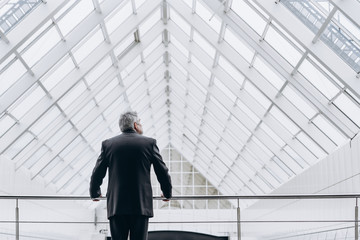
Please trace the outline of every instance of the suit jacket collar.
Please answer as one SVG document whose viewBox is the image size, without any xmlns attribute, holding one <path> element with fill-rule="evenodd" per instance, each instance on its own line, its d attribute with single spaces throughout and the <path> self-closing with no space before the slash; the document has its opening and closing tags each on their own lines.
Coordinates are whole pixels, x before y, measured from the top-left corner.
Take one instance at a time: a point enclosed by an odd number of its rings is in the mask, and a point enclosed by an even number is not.
<svg viewBox="0 0 360 240">
<path fill-rule="evenodd" d="M 135 133 L 137 132 L 133 129 L 126 129 L 128 130 L 124 130 L 123 133 Z"/>
</svg>

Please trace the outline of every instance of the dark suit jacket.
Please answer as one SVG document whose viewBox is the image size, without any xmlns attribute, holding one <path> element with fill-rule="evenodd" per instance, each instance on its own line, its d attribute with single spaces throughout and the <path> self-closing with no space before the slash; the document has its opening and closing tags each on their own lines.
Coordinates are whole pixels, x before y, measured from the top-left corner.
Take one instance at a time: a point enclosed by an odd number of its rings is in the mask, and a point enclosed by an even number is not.
<svg viewBox="0 0 360 240">
<path fill-rule="evenodd" d="M 155 141 L 157 140 L 140 135 L 133 130 L 128 130 L 117 136 L 102 142 L 102 148 L 101 153 L 97 160 L 96 164 L 91 177 L 90 186 L 90 196 L 95 199 L 101 195 L 100 186 L 106 174 L 107 169 L 109 169 L 108 177 L 109 177 L 107 193 L 107 208 L 108 218 L 117 215 L 141 215 L 153 217 L 153 199 L 150 175 L 150 169 L 152 163 L 163 193 L 166 198 L 171 198 L 172 194 L 172 188 L 170 175 L 168 173 L 168 169 L 163 161 Z"/>
</svg>

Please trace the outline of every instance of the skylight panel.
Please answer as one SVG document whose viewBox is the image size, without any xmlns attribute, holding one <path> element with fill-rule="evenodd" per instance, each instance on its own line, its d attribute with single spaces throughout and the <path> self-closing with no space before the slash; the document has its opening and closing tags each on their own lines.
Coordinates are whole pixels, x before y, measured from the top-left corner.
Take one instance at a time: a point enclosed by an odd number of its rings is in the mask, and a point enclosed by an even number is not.
<svg viewBox="0 0 360 240">
<path fill-rule="evenodd" d="M 260 118 L 255 114 L 254 113 L 250 108 L 245 105 L 240 101 L 237 102 L 237 107 L 238 107 L 245 113 L 246 113 L 247 116 L 255 122 L 253 123 L 258 123 L 260 120 Z"/>
<path fill-rule="evenodd" d="M 72 131 L 72 125 L 68 122 L 58 130 L 46 143 L 47 146 L 51 148 L 52 148 L 59 142 L 60 142 L 64 135 L 68 133 L 71 129 Z"/>
<path fill-rule="evenodd" d="M 267 124 L 263 122 L 260 126 L 260 130 L 261 129 L 268 134 L 277 145 L 279 145 L 279 147 L 283 147 L 285 144 L 285 142 L 270 128 L 266 125 Z"/>
<path fill-rule="evenodd" d="M 232 1 L 231 9 L 248 24 L 251 28 L 255 30 L 258 35 L 261 36 L 264 30 L 266 25 L 266 21 L 263 19 L 268 17 L 266 16 L 261 16 L 252 8 L 244 1 Z"/>
<path fill-rule="evenodd" d="M 140 64 L 141 64 L 141 58 L 139 54 L 138 56 L 129 63 L 121 72 L 121 76 L 124 78 L 126 78 L 127 75 L 130 75 L 133 70 Z"/>
<path fill-rule="evenodd" d="M 110 94 L 110 92 L 119 87 L 119 86 L 118 82 L 116 78 L 115 78 L 107 84 L 95 97 L 96 101 L 99 102 L 103 100 L 104 98 Z"/>
<path fill-rule="evenodd" d="M 45 33 L 42 37 L 38 39 L 28 48 L 27 48 L 25 52 L 23 52 L 22 56 L 26 63 L 31 67 L 37 62 L 47 53 L 59 42 L 61 41 L 61 39 L 55 27 L 53 27 Z"/>
<path fill-rule="evenodd" d="M 90 100 L 87 104 L 80 109 L 71 119 L 74 124 L 76 124 L 84 118 L 87 114 L 89 112 L 94 108 L 96 107 L 96 104 L 94 100 Z"/>
<path fill-rule="evenodd" d="M 185 77 L 187 74 L 187 70 L 184 68 L 182 66 L 174 57 L 171 61 L 171 63 L 175 65 L 183 74 Z"/>
<path fill-rule="evenodd" d="M 360 127 L 360 117 L 359 119 L 360 113 L 360 108 L 359 104 L 356 104 L 352 101 L 346 96 L 342 93 L 337 97 L 333 103 L 336 106 L 349 118 L 359 127 Z"/>
<path fill-rule="evenodd" d="M 222 56 L 220 56 L 219 59 L 218 65 L 225 70 L 228 74 L 232 76 L 232 77 L 238 84 L 240 90 L 241 85 L 242 85 L 245 78 L 229 61 Z"/>
<path fill-rule="evenodd" d="M 94 10 L 94 5 L 93 7 L 92 1 L 77 1 L 77 3 L 63 18 L 58 21 L 58 25 L 63 35 L 65 36 L 70 32 L 88 15 Z"/>
<path fill-rule="evenodd" d="M 82 134 L 86 139 L 91 133 L 91 132 L 95 130 L 99 124 L 103 123 L 104 118 L 103 117 L 102 115 L 99 115 L 95 120 L 91 122 L 91 124 L 86 127 L 82 132 Z"/>
<path fill-rule="evenodd" d="M 289 41 L 291 40 L 285 38 L 280 34 L 271 26 L 270 26 L 265 37 L 265 41 L 267 41 L 279 54 L 293 66 L 296 66 L 298 62 L 301 58 L 303 53 L 300 53 Z"/>
<path fill-rule="evenodd" d="M 210 97 L 209 101 L 214 103 L 219 109 L 222 112 L 217 112 L 217 114 L 219 114 L 228 115 L 229 113 L 229 111 L 222 105 L 220 101 L 217 100 L 214 96 L 210 96 Z"/>
<path fill-rule="evenodd" d="M 34 140 L 34 136 L 29 132 L 26 132 L 21 136 L 13 143 L 10 146 L 4 153 L 7 156 L 11 159 L 15 158 L 18 154 L 22 151 Z"/>
<path fill-rule="evenodd" d="M 32 156 L 27 159 L 26 160 L 23 164 L 25 164 L 23 165 L 29 169 L 40 159 L 50 150 L 47 147 L 43 146 L 41 146 L 36 152 L 32 154 Z"/>
<path fill-rule="evenodd" d="M 18 119 L 21 119 L 25 114 L 26 113 L 31 110 L 32 107 L 38 102 L 46 95 L 42 88 L 40 87 L 36 84 L 31 88 L 27 91 L 27 93 L 20 98 L 12 107 L 10 107 L 9 111 L 12 115 Z"/>
<path fill-rule="evenodd" d="M 104 118 L 108 118 L 111 116 L 119 116 L 120 118 L 120 113 L 124 111 L 126 107 L 126 104 L 124 100 L 123 94 L 121 95 L 119 95 L 117 99 L 109 106 L 104 110 L 103 115 L 106 117 Z"/>
<path fill-rule="evenodd" d="M 58 62 L 41 80 L 42 83 L 47 90 L 51 90 L 55 86 L 67 75 L 74 69 L 75 69 L 75 66 L 72 60 L 69 56 L 66 56 Z"/>
<path fill-rule="evenodd" d="M 304 159 L 300 157 L 300 155 L 293 150 L 289 145 L 287 145 L 282 149 L 294 160 L 295 160 L 296 163 L 303 169 L 309 165 Z"/>
<path fill-rule="evenodd" d="M 118 58 L 122 58 L 127 51 L 128 51 L 134 46 L 135 40 L 134 36 L 131 34 L 130 34 L 124 38 L 114 49 L 114 53 Z"/>
<path fill-rule="evenodd" d="M 191 61 L 204 75 L 208 78 L 210 78 L 211 74 L 211 72 L 208 68 L 203 65 L 201 61 L 196 58 L 196 57 L 192 55 L 191 60 Z"/>
<path fill-rule="evenodd" d="M 55 119 L 59 117 L 61 113 L 58 107 L 54 106 L 49 109 L 46 112 L 40 119 L 36 121 L 34 125 L 30 128 L 30 131 L 38 136 L 52 124 L 55 120 Z"/>
<path fill-rule="evenodd" d="M 342 26 L 346 28 L 346 30 L 352 34 L 357 40 L 359 43 L 360 39 L 360 28 L 358 27 L 348 18 L 340 11 L 337 11 L 336 14 L 336 19 Z"/>
<path fill-rule="evenodd" d="M 27 71 L 23 64 L 19 61 L 21 60 L 16 60 L 16 61 L 7 67 L 6 67 L 4 71 L 0 73 L 0 84 L 1 86 L 0 91 L 0 95 L 1 95 L 9 89 L 23 74 Z"/>
<path fill-rule="evenodd" d="M 146 58 L 159 46 L 162 42 L 162 36 L 160 35 L 155 38 L 157 39 L 155 39 L 143 50 L 143 54 L 144 58 Z"/>
<path fill-rule="evenodd" d="M 180 27 L 184 32 L 187 36 L 190 36 L 191 26 L 172 8 L 170 8 L 170 19 Z"/>
<path fill-rule="evenodd" d="M 316 157 L 316 158 L 321 159 L 321 158 L 326 156 L 326 152 L 319 147 L 315 142 L 304 133 L 302 132 L 301 132 L 295 137 Z"/>
<path fill-rule="evenodd" d="M 208 8 L 202 1 L 197 1 L 196 6 L 196 13 L 219 34 L 221 26 L 221 22 L 219 19 L 217 15 L 213 16 L 213 12 L 210 10 Z"/>
<path fill-rule="evenodd" d="M 261 139 L 260 141 L 255 135 L 254 137 L 253 135 L 252 140 L 256 145 L 260 147 L 269 158 L 273 156 L 274 155 L 263 143 L 262 141 L 261 143 Z M 268 159 L 264 159 L 262 161 L 264 162 Z"/>
<path fill-rule="evenodd" d="M 242 134 L 248 137 L 251 135 L 251 132 L 244 126 L 242 122 L 239 121 L 236 117 L 232 117 L 232 120 L 238 128 L 242 130 Z M 237 133 L 238 132 L 234 132 L 235 136 Z"/>
<path fill-rule="evenodd" d="M 216 51 L 214 47 L 202 36 L 196 31 L 194 31 L 193 36 L 193 41 L 197 43 L 204 51 L 206 53 L 213 59 L 214 59 Z"/>
<path fill-rule="evenodd" d="M 46 177 L 46 176 L 51 170 L 56 169 L 58 164 L 62 161 L 59 157 L 57 157 L 51 161 L 40 173 L 40 176 L 45 177 Z"/>
<path fill-rule="evenodd" d="M 289 178 L 294 175 L 296 174 L 290 167 L 289 165 L 284 163 L 284 161 L 283 161 L 276 156 L 275 155 L 272 159 L 276 166 L 278 166 L 288 177 Z M 275 167 L 272 168 L 275 169 Z"/>
<path fill-rule="evenodd" d="M 23 52 L 27 51 L 28 48 L 32 47 L 34 43 L 40 42 L 44 42 L 44 40 L 42 38 L 44 34 L 46 34 L 49 29 L 51 29 L 52 26 L 53 28 L 53 24 L 52 20 L 49 20 L 45 23 L 33 34 L 20 46 L 17 49 L 18 52 L 22 54 Z"/>
<path fill-rule="evenodd" d="M 163 58 L 162 56 L 152 64 L 151 67 L 148 68 L 146 72 L 148 76 L 152 74 L 155 70 L 159 68 L 162 63 L 163 65 Z"/>
<path fill-rule="evenodd" d="M 284 83 L 285 83 L 285 79 L 284 79 L 278 75 L 278 73 L 271 67 L 258 55 L 257 56 L 255 60 L 254 65 L 254 66 L 260 74 L 261 72 L 262 76 L 264 76 L 276 89 L 280 90 Z"/>
<path fill-rule="evenodd" d="M 140 6 L 146 1 L 144 0 L 135 0 L 135 4 L 136 8 L 142 7 Z"/>
<path fill-rule="evenodd" d="M 100 45 L 100 43 L 104 41 L 104 37 L 100 28 L 96 27 L 94 31 L 86 36 L 83 41 L 82 41 L 74 48 L 73 53 L 74 57 L 78 63 L 82 62 L 96 47 Z"/>
<path fill-rule="evenodd" d="M 0 118 L 0 137 L 8 131 L 12 126 L 16 124 L 16 121 L 12 118 L 6 114 L 3 114 Z"/>
<path fill-rule="evenodd" d="M 229 28 L 227 27 L 225 31 L 224 38 L 225 41 L 230 44 L 231 47 L 239 54 L 250 64 L 254 56 L 254 50 L 247 46 L 241 41 L 237 35 L 233 33 L 233 31 Z"/>
<path fill-rule="evenodd" d="M 80 95 L 86 91 L 87 89 L 87 88 L 83 81 L 78 82 L 73 88 L 70 89 L 68 93 L 61 98 L 58 102 L 58 103 L 63 110 L 67 109 L 67 107 L 68 107 L 75 102 L 79 95 Z"/>
<path fill-rule="evenodd" d="M 327 77 L 312 64 L 306 59 L 305 59 L 301 65 L 298 70 L 304 77 L 326 97 L 331 100 L 339 91 L 339 90 Z"/>
<path fill-rule="evenodd" d="M 244 89 L 259 103 L 265 108 L 263 109 L 268 109 L 272 103 L 264 94 L 250 82 L 247 82 Z"/>
<path fill-rule="evenodd" d="M 172 34 L 171 37 L 170 43 L 174 45 L 185 57 L 188 57 L 189 53 L 188 49 L 184 46 L 183 46 L 181 42 L 176 39 L 176 36 L 175 38 Z"/>
<path fill-rule="evenodd" d="M 326 135 L 338 146 L 343 145 L 346 139 L 345 136 L 340 133 L 326 118 L 320 114 L 319 115 L 315 117 L 312 121 L 322 132 Z"/>
<path fill-rule="evenodd" d="M 92 86 L 100 77 L 104 75 L 104 74 L 112 65 L 112 61 L 110 57 L 111 56 L 107 56 L 98 64 L 92 68 L 90 72 L 85 76 L 85 80 L 89 86 Z"/>
<path fill-rule="evenodd" d="M 143 22 L 139 25 L 139 31 L 142 36 L 146 34 L 156 23 L 160 21 L 161 17 L 161 10 L 159 7 L 157 10 Z"/>
<path fill-rule="evenodd" d="M 132 5 L 130 0 L 126 0 L 121 3 L 118 8 L 116 8 L 114 12 L 110 14 L 106 19 L 105 17 L 105 24 L 107 28 L 109 34 L 111 35 L 111 33 L 123 23 L 127 18 L 133 14 L 133 12 Z"/>
<path fill-rule="evenodd" d="M 294 135 L 298 133 L 300 130 L 300 128 L 282 112 L 275 106 L 273 106 L 270 111 L 270 114 L 276 118 L 288 131 Z"/>
<path fill-rule="evenodd" d="M 83 148 L 87 145 L 85 145 L 81 136 L 78 136 L 67 145 L 65 149 L 62 150 L 59 154 L 60 157 L 64 158 L 72 154 L 74 150 L 77 151 L 78 151 L 78 148 Z M 73 157 L 75 156 L 70 156 Z"/>
<path fill-rule="evenodd" d="M 282 94 L 297 108 L 309 119 L 310 119 L 317 113 L 313 107 L 312 105 L 311 105 L 300 96 L 298 95 L 302 94 L 293 89 L 289 86 L 287 86 L 283 89 Z"/>
</svg>

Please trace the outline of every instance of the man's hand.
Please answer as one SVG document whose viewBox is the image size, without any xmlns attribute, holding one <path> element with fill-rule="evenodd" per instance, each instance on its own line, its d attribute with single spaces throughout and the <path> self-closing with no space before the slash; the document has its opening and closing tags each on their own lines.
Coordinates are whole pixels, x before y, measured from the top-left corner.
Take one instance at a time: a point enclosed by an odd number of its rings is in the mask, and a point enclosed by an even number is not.
<svg viewBox="0 0 360 240">
<path fill-rule="evenodd" d="M 171 200 L 164 197 L 164 195 L 162 193 L 161 196 L 162 198 L 166 198 L 162 200 L 162 201 L 167 202 L 169 202 Z"/>
<path fill-rule="evenodd" d="M 92 201 L 97 202 L 101 200 L 99 199 L 103 196 L 101 194 L 100 196 L 96 198 L 92 198 Z"/>
</svg>

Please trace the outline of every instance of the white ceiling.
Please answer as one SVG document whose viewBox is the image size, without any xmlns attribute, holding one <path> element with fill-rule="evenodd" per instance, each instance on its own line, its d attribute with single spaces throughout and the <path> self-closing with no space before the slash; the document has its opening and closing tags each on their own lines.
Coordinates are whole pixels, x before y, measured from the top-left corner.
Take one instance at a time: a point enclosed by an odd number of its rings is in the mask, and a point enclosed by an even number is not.
<svg viewBox="0 0 360 240">
<path fill-rule="evenodd" d="M 117 122 L 121 112 L 131 109 L 139 113 L 146 135 L 156 138 L 160 147 L 173 146 L 204 176 L 223 194 L 263 194 L 271 192 L 290 179 L 334 151 L 358 133 L 360 124 L 360 81 L 358 72 L 360 68 L 360 19 L 355 9 L 360 9 L 360 2 L 356 0 L 305 1 L 283 0 L 279 3 L 266 0 L 205 0 L 122 0 L 94 0 L 66 1 L 62 0 L 30 1 L 24 5 L 11 1 L 1 2 L 0 17 L 0 154 L 14 162 L 17 169 L 25 168 L 30 170 L 33 179 L 42 178 L 49 184 L 53 184 L 60 193 L 87 195 L 89 178 L 103 140 L 119 133 Z"/>
</svg>

